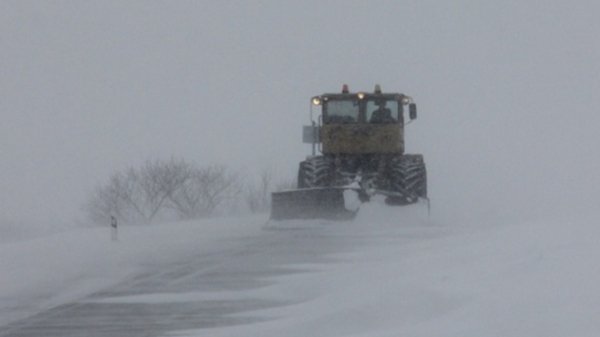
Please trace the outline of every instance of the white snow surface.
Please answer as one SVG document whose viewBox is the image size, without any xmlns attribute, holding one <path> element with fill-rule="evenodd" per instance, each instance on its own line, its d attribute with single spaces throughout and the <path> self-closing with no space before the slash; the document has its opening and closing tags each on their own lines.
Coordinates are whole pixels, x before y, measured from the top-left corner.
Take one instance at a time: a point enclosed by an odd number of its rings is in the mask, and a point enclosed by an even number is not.
<svg viewBox="0 0 600 337">
<path fill-rule="evenodd" d="M 221 219 L 202 222 L 186 222 L 149 226 L 122 226 L 118 232 L 118 241 L 113 241 L 109 227 L 99 228 L 64 229 L 51 235 L 27 239 L 22 230 L 9 241 L 0 241 L 0 326 L 10 322 L 65 303 L 83 298 L 88 295 L 126 280 L 145 271 L 166 268 L 172 263 L 191 255 L 209 251 L 217 245 L 223 244 L 220 240 L 247 235 L 260 230 L 260 225 L 264 223 L 264 216 L 239 219 Z"/>
<path fill-rule="evenodd" d="M 420 336 L 597 336 L 600 332 L 600 254 L 598 216 L 582 216 L 565 220 L 536 221 L 493 224 L 471 223 L 445 223 L 427 215 L 423 207 L 393 209 L 374 203 L 363 206 L 357 218 L 349 223 L 329 223 L 334 229 L 369 238 L 368 243 L 351 252 L 337 254 L 335 263 L 305 266 L 311 272 L 297 273 L 276 277 L 272 284 L 262 288 L 238 291 L 140 295 L 103 299 L 108 302 L 133 303 L 181 302 L 207 299 L 252 298 L 297 300 L 290 305 L 256 311 L 253 315 L 271 318 L 263 322 L 229 327 L 171 332 L 173 336 L 349 336 L 357 337 Z M 79 300 L 94 292 L 120 282 L 142 271 L 160 267 L 182 258 L 213 249 L 224 239 L 255 235 L 279 225 L 286 229 L 305 226 L 316 227 L 315 221 L 294 221 L 264 225 L 266 216 L 198 221 L 142 227 L 123 227 L 118 242 L 111 242 L 108 228 L 69 230 L 49 236 L 0 243 L 0 325 L 70 301 Z"/>
</svg>

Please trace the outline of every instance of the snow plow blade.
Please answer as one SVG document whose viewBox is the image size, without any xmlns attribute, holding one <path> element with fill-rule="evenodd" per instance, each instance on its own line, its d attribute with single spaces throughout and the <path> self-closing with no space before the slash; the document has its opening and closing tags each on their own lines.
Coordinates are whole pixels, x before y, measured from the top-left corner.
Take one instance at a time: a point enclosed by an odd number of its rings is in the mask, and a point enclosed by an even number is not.
<svg viewBox="0 0 600 337">
<path fill-rule="evenodd" d="M 310 188 L 277 192 L 272 193 L 271 220 L 312 219 L 348 220 L 354 217 L 358 209 L 358 205 L 363 198 L 362 194 L 360 189 L 349 188 L 345 187 L 327 187 L 325 188 Z M 349 192 L 351 198 L 354 194 L 354 200 L 349 200 Z"/>
</svg>

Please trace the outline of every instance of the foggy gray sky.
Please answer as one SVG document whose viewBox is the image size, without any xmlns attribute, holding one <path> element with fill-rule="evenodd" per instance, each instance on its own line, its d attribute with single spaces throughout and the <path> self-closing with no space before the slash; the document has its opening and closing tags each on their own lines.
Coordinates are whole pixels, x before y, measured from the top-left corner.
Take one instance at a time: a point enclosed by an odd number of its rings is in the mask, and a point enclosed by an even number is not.
<svg viewBox="0 0 600 337">
<path fill-rule="evenodd" d="M 222 163 L 238 171 L 275 167 L 280 176 L 294 177 L 297 164 L 310 150 L 300 142 L 301 125 L 308 122 L 309 96 L 339 90 L 342 83 L 349 83 L 351 91 L 370 90 L 378 82 L 384 90 L 404 92 L 414 97 L 419 106 L 419 119 L 407 128 L 407 151 L 425 154 L 434 208 L 461 216 L 469 213 L 499 216 L 593 207 L 599 184 L 598 142 L 600 71 L 599 20 L 600 5 L 594 1 L 338 1 L 5 1 L 0 1 L 0 205 L 0 220 L 31 220 L 73 221 L 90 190 L 104 182 L 113 171 L 141 164 L 145 159 L 179 157 L 201 164 Z"/>
</svg>

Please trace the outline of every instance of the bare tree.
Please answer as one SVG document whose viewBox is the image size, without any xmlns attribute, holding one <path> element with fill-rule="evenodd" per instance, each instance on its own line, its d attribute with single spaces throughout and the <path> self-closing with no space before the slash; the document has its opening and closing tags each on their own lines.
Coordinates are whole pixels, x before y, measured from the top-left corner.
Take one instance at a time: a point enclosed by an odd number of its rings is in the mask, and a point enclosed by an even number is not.
<svg viewBox="0 0 600 337">
<path fill-rule="evenodd" d="M 179 189 L 192 177 L 193 171 L 191 166 L 182 160 L 177 161 L 173 158 L 168 162 L 154 161 L 147 161 L 140 171 L 140 178 L 137 184 L 139 186 L 145 208 L 144 215 L 147 221 L 152 221 L 157 215 L 162 210 L 166 207 L 166 203 L 171 200 L 175 192 Z"/>
<path fill-rule="evenodd" d="M 246 203 L 251 212 L 255 213 L 260 212 L 264 212 L 268 210 L 270 206 L 270 194 L 272 190 L 273 179 L 274 175 L 272 170 L 269 168 L 265 168 L 260 172 L 259 179 L 258 183 L 248 186 L 245 194 Z"/>
<path fill-rule="evenodd" d="M 163 219 L 176 217 L 182 219 L 190 219 L 211 216 L 224 203 L 237 197 L 240 191 L 238 179 L 235 175 L 228 173 L 224 166 L 212 166 L 197 168 L 182 160 L 172 159 L 168 161 L 148 161 L 139 169 L 130 168 L 126 171 L 113 174 L 106 185 L 96 189 L 85 206 L 91 220 L 105 222 L 112 215 L 127 223 L 150 223 L 159 218 Z"/>
<path fill-rule="evenodd" d="M 137 173 L 131 169 L 123 173 L 119 172 L 115 173 L 109 178 L 109 182 L 104 186 L 98 187 L 94 192 L 85 207 L 91 219 L 96 222 L 105 222 L 112 215 L 126 222 L 135 222 L 135 219 L 144 218 L 144 215 L 140 205 L 141 201 L 137 199 L 136 191 Z"/>
<path fill-rule="evenodd" d="M 228 173 L 225 167 L 221 166 L 210 166 L 202 168 L 196 169 L 192 171 L 189 177 L 171 197 L 171 201 L 173 206 L 177 211 L 181 218 L 188 219 L 211 216 L 219 206 L 226 201 L 235 197 L 239 192 L 239 184 L 236 176 Z"/>
</svg>

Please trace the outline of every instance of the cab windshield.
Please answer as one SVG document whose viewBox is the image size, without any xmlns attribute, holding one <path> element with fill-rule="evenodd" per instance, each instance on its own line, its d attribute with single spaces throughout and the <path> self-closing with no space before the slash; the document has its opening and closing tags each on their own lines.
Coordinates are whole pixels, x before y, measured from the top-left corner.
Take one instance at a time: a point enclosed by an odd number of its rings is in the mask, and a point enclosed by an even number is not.
<svg viewBox="0 0 600 337">
<path fill-rule="evenodd" d="M 378 124 L 389 123 L 394 123 L 400 121 L 399 110 L 399 103 L 395 100 L 371 100 L 367 101 L 366 108 L 366 121 L 370 123 Z"/>
<path fill-rule="evenodd" d="M 356 123 L 358 120 L 360 107 L 357 100 L 332 100 L 327 102 L 325 108 L 325 123 L 331 123 L 335 124 L 342 123 Z"/>
</svg>

